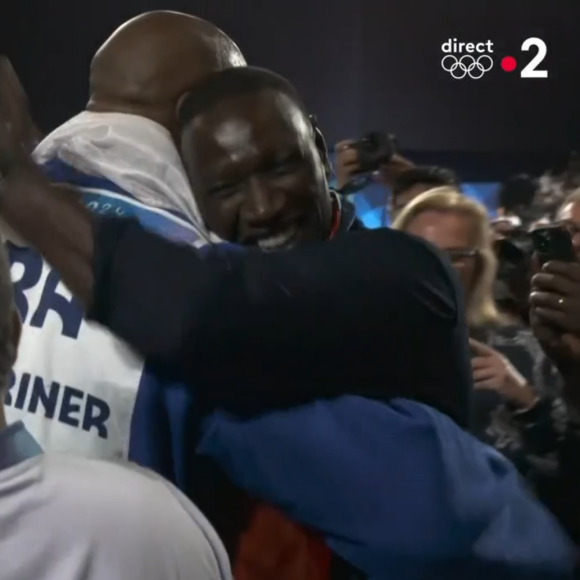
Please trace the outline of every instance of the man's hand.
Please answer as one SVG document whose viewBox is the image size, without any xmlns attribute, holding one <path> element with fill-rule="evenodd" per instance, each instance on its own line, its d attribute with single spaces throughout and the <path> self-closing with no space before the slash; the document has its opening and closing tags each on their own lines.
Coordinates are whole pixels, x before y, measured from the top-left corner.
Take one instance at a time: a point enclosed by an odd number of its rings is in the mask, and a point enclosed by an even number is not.
<svg viewBox="0 0 580 580">
<path fill-rule="evenodd" d="M 357 151 L 352 146 L 355 141 L 351 140 L 339 141 L 335 146 L 335 169 L 338 189 L 341 189 L 350 182 L 355 174 L 360 168 Z M 395 153 L 389 163 L 381 167 L 373 176 L 375 180 L 389 187 L 396 177 L 408 169 L 414 167 L 414 163 Z"/>
<path fill-rule="evenodd" d="M 32 118 L 29 108 L 29 102 L 25 92 L 10 62 L 7 57 L 0 55 L 0 110 L 11 120 L 11 127 L 16 139 L 20 142 L 27 152 L 31 153 L 42 137 L 41 133 Z"/>
<path fill-rule="evenodd" d="M 86 209 L 68 191 L 53 187 L 33 161 L 31 154 L 28 128 L 33 124 L 26 105 L 26 99 L 9 62 L 6 58 L 0 56 L 0 218 L 17 234 L 32 246 L 55 268 L 59 271 L 64 282 L 81 302 L 89 303 L 92 286 L 92 222 Z"/>
<path fill-rule="evenodd" d="M 32 161 L 30 156 L 27 125 L 32 122 L 27 110 L 25 97 L 21 92 L 21 88 L 16 76 L 8 60 L 0 55 L 0 178 L 3 182 L 18 168 L 31 165 Z"/>
<path fill-rule="evenodd" d="M 556 366 L 564 378 L 564 398 L 570 404 L 580 411 L 580 265 L 560 262 L 549 262 L 543 266 L 541 272 L 532 277 L 532 291 L 530 297 L 530 320 L 533 331 L 544 351 Z"/>
<path fill-rule="evenodd" d="M 404 172 L 415 167 L 415 164 L 409 160 L 398 154 L 395 154 L 387 165 L 382 166 L 376 177 L 377 181 L 381 182 L 388 187 L 392 187 L 395 180 Z"/>
<path fill-rule="evenodd" d="M 475 389 L 486 390 L 494 390 L 505 399 L 523 410 L 531 407 L 537 400 L 537 396 L 525 379 L 505 357 L 492 348 L 474 339 L 470 339 L 470 347 L 475 355 L 472 359 L 472 370 Z"/>
<path fill-rule="evenodd" d="M 549 262 L 542 267 L 541 272 L 532 277 L 532 289 L 530 297 L 530 318 L 533 331 L 546 353 L 560 369 L 564 374 L 572 367 L 580 367 L 580 265 L 560 262 Z"/>
<path fill-rule="evenodd" d="M 358 156 L 357 152 L 351 145 L 355 142 L 352 140 L 345 140 L 338 142 L 335 146 L 335 168 L 337 189 L 341 189 L 347 185 L 352 179 L 354 175 L 359 169 Z"/>
<path fill-rule="evenodd" d="M 530 298 L 530 302 L 534 316 L 540 322 L 557 328 L 564 332 L 570 332 L 580 335 L 580 265 L 575 263 L 549 262 L 542 267 L 541 272 L 532 277 L 532 292 Z"/>
</svg>

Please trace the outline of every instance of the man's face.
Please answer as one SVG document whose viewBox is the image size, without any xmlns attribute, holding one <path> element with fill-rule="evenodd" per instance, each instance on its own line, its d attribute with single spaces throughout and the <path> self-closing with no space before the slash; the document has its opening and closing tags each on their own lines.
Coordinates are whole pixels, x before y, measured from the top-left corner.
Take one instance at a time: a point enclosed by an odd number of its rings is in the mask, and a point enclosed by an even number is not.
<svg viewBox="0 0 580 580">
<path fill-rule="evenodd" d="M 277 92 L 268 90 L 225 99 L 212 108 L 196 117 L 182 132 L 182 156 L 201 213 L 210 231 L 227 241 L 245 245 L 257 245 L 266 251 L 290 247 L 300 242 L 323 239 L 329 234 L 332 210 L 324 169 L 316 147 L 308 120 L 290 98 Z"/>
<path fill-rule="evenodd" d="M 417 197 L 423 193 L 433 188 L 435 186 L 428 184 L 419 183 L 401 192 L 396 197 L 391 195 L 391 203 L 390 218 L 392 222 L 404 208 L 407 205 Z"/>
</svg>

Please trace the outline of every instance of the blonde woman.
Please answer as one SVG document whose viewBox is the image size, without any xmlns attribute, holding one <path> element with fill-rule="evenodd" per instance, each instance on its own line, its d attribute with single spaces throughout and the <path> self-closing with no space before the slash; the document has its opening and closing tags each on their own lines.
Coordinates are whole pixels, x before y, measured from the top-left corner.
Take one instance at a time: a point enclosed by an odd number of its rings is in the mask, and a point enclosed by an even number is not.
<svg viewBox="0 0 580 580">
<path fill-rule="evenodd" d="M 403 230 L 423 238 L 448 254 L 452 264 L 458 272 L 465 292 L 466 313 L 472 336 L 477 336 L 479 340 L 472 338 L 470 342 L 473 353 L 473 376 L 476 389 L 493 391 L 521 410 L 531 408 L 538 399 L 533 388 L 504 355 L 490 347 L 491 335 L 505 329 L 493 298 L 493 288 L 496 272 L 496 260 L 492 248 L 492 235 L 486 210 L 482 205 L 452 188 L 444 187 L 430 190 L 412 201 L 403 211 L 393 225 L 395 229 Z"/>
<path fill-rule="evenodd" d="M 486 210 L 482 205 L 451 188 L 443 187 L 428 191 L 412 201 L 397 218 L 393 227 L 424 238 L 448 254 L 461 279 L 465 292 L 465 307 L 471 333 L 472 367 L 475 390 L 473 400 L 474 420 L 473 433 L 511 458 L 522 474 L 535 486 L 542 498 L 563 520 L 566 512 L 558 507 L 560 493 L 553 490 L 540 489 L 548 479 L 552 481 L 559 468 L 558 457 L 562 443 L 572 437 L 565 408 L 560 398 L 550 393 L 536 369 L 543 367 L 541 348 L 529 330 L 518 323 L 504 321 L 495 306 L 492 291 L 496 270 L 496 262 L 492 249 L 492 236 Z"/>
</svg>

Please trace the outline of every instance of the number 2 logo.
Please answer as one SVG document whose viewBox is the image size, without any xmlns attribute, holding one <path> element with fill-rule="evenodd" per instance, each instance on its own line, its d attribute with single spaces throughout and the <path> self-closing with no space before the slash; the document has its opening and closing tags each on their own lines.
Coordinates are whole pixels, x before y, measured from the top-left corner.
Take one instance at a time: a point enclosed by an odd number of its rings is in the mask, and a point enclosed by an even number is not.
<svg viewBox="0 0 580 580">
<path fill-rule="evenodd" d="M 520 74 L 521 78 L 548 78 L 548 70 L 542 70 L 537 68 L 543 61 L 547 54 L 547 47 L 544 41 L 536 37 L 532 37 L 525 40 L 521 46 L 521 50 L 527 52 L 533 48 L 537 48 L 537 52 L 530 62 L 522 69 Z"/>
</svg>

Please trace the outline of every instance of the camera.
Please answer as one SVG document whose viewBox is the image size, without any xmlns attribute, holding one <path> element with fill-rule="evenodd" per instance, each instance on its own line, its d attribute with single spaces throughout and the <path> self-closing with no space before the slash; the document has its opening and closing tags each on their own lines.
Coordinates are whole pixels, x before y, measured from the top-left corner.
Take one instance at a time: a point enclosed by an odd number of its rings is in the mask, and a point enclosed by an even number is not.
<svg viewBox="0 0 580 580">
<path fill-rule="evenodd" d="M 505 236 L 494 243 L 494 249 L 498 263 L 498 268 L 494 288 L 494 297 L 498 305 L 503 312 L 510 312 L 519 316 L 525 320 L 527 315 L 527 301 L 529 292 L 530 270 L 532 257 L 534 249 L 531 236 L 522 228 L 516 227 Z"/>
<path fill-rule="evenodd" d="M 379 132 L 370 132 L 350 146 L 357 151 L 357 158 L 359 167 L 355 174 L 370 173 L 376 171 L 383 165 L 388 164 L 396 151 L 396 140 L 394 136 Z"/>
<path fill-rule="evenodd" d="M 576 258 L 571 235 L 566 229 L 559 226 L 547 226 L 535 228 L 531 233 L 532 241 L 540 263 L 542 264 L 552 260 L 564 262 L 575 262 Z"/>
<path fill-rule="evenodd" d="M 526 272 L 530 264 L 533 251 L 533 244 L 530 235 L 524 230 L 518 228 L 509 233 L 507 237 L 497 240 L 494 244 L 494 248 L 498 263 L 498 270 L 497 275 L 498 279 L 505 281 L 511 279 L 513 275 Z"/>
</svg>

